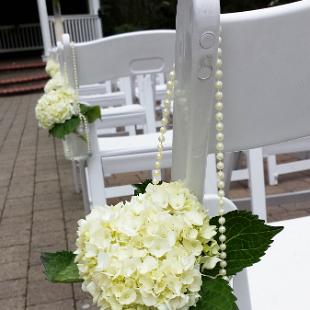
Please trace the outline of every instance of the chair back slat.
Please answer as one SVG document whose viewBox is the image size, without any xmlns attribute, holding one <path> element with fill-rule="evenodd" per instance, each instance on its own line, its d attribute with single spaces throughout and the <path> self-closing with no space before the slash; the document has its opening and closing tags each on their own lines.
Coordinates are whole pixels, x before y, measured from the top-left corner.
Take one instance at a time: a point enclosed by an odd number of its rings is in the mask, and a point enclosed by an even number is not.
<svg viewBox="0 0 310 310">
<path fill-rule="evenodd" d="M 92 84 L 99 81 L 104 81 L 133 75 L 162 72 L 166 72 L 171 70 L 174 59 L 175 31 L 171 30 L 153 30 L 151 31 L 145 31 L 122 34 L 84 43 L 79 43 L 75 44 L 77 61 L 79 65 L 79 81 L 81 85 L 86 84 Z M 69 49 L 69 40 L 68 36 L 64 36 L 64 42 L 65 49 Z"/>
</svg>

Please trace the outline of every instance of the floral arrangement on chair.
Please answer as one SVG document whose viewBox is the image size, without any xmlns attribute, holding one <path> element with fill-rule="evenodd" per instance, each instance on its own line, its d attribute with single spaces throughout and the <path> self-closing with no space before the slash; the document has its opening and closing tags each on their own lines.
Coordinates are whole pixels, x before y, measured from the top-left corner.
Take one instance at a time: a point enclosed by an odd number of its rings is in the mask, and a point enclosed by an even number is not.
<svg viewBox="0 0 310 310">
<path fill-rule="evenodd" d="M 272 242 L 272 238 L 281 231 L 282 227 L 268 226 L 255 215 L 245 211 L 233 211 L 225 214 L 223 170 L 223 147 L 219 148 L 218 157 L 218 194 L 219 216 L 210 218 L 207 212 L 194 194 L 181 182 L 164 183 L 160 181 L 160 166 L 167 123 L 167 118 L 173 98 L 174 72 L 167 84 L 168 88 L 160 133 L 153 180 L 136 185 L 135 195 L 128 201 L 119 203 L 113 206 L 95 207 L 86 218 L 79 221 L 76 244 L 77 248 L 75 252 L 64 251 L 53 253 L 43 253 L 41 257 L 47 279 L 56 283 L 71 283 L 82 282 L 82 289 L 93 297 L 93 301 L 102 310 L 173 310 L 202 309 L 237 310 L 236 298 L 230 285 L 230 279 L 245 268 L 259 261 Z M 217 90 L 216 95 L 216 107 L 223 109 L 219 103 L 221 99 Z M 220 76 L 218 73 L 217 89 L 221 89 Z M 218 135 L 222 144 L 224 135 Z"/>
<path fill-rule="evenodd" d="M 172 309 L 237 309 L 236 300 L 228 280 L 239 272 L 259 261 L 271 243 L 274 236 L 281 231 L 282 227 L 267 226 L 257 216 L 245 211 L 233 211 L 225 215 L 226 238 L 225 251 L 220 252 L 223 244 L 217 226 L 219 217 L 210 218 L 198 200 L 181 182 L 163 183 L 155 185 L 149 182 L 139 185 L 136 195 L 129 201 L 112 206 L 94 208 L 85 220 L 79 220 L 77 248 L 76 252 L 43 253 L 42 259 L 48 281 L 59 283 L 71 283 L 82 282 L 82 289 L 92 295 L 93 301 L 101 310 L 108 309 L 157 309 L 161 310 Z M 219 275 L 219 271 L 225 264 L 226 276 Z"/>
<path fill-rule="evenodd" d="M 49 134 L 59 139 L 66 140 L 71 134 L 71 141 L 72 139 L 72 135 L 80 140 L 83 140 L 83 145 L 86 141 L 86 149 L 89 148 L 88 128 L 87 127 L 88 123 L 92 123 L 101 117 L 101 111 L 99 106 L 90 106 L 78 102 L 78 96 L 77 91 L 68 85 L 68 83 L 61 73 L 58 64 L 53 60 L 48 60 L 46 70 L 52 77 L 45 86 L 44 90 L 45 92 L 39 100 L 35 108 L 35 113 L 39 126 L 49 131 Z"/>
</svg>

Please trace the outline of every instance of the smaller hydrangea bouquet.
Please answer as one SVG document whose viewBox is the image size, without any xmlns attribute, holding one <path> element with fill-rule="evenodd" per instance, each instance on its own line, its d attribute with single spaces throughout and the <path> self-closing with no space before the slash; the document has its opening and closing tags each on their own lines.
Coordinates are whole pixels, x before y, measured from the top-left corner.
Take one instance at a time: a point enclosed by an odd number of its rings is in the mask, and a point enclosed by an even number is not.
<svg viewBox="0 0 310 310">
<path fill-rule="evenodd" d="M 78 97 L 77 93 L 73 88 L 69 86 L 65 78 L 64 78 L 59 70 L 59 66 L 54 60 L 49 60 L 47 63 L 46 70 L 52 78 L 46 83 L 44 90 L 45 92 L 38 102 L 35 108 L 35 113 L 39 126 L 49 131 L 52 136 L 64 140 L 73 135 L 83 142 L 87 147 L 88 141 L 87 124 L 92 123 L 101 117 L 101 111 L 99 106 L 90 106 L 78 102 Z"/>
<path fill-rule="evenodd" d="M 125 309 L 132 310 L 156 309 L 161 310 L 211 309 L 232 310 L 237 309 L 236 300 L 228 280 L 239 272 L 259 261 L 271 243 L 274 236 L 281 231 L 282 227 L 267 226 L 256 216 L 244 211 L 233 211 L 225 215 L 226 239 L 226 250 L 220 254 L 220 236 L 217 227 L 218 217 L 211 218 L 196 197 L 180 182 L 162 183 L 154 185 L 149 181 L 137 186 L 136 194 L 129 201 L 112 206 L 94 208 L 86 218 L 78 222 L 79 226 L 75 252 L 43 253 L 42 259 L 47 279 L 57 283 L 69 283 L 82 282 L 82 289 L 93 297 L 93 301 L 102 310 L 108 309 L 117 310 Z M 218 275 L 225 252 L 226 277 Z"/>
</svg>

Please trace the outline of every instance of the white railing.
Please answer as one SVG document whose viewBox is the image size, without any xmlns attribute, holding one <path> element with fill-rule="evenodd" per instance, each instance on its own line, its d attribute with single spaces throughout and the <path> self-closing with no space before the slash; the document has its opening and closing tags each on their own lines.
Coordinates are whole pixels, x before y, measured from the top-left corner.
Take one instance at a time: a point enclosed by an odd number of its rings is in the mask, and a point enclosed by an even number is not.
<svg viewBox="0 0 310 310">
<path fill-rule="evenodd" d="M 35 23 L 30 24 L 24 24 L 15 26 L 13 25 L 4 26 L 0 26 L 0 53 L 11 51 L 11 52 L 15 51 L 36 50 L 42 48 L 42 41 L 40 25 Z"/>
<path fill-rule="evenodd" d="M 94 40 L 102 37 L 101 27 L 101 23 L 100 18 L 96 15 L 64 15 L 62 17 L 64 29 L 64 32 L 70 34 L 70 36 L 74 42 L 84 42 Z M 51 37 L 53 45 L 56 45 L 55 31 L 54 24 L 54 17 L 50 15 L 49 20 Z"/>
<path fill-rule="evenodd" d="M 0 26 L 0 53 L 17 51 L 34 50 L 42 49 L 43 45 L 41 31 L 39 23 L 34 23 L 30 24 L 24 24 L 16 26 L 12 25 Z M 88 15 L 63 15 L 62 18 L 65 32 L 70 34 L 70 36 L 74 42 L 83 42 L 93 40 L 102 37 L 101 26 L 101 19 L 96 15 Z M 52 45 L 55 46 L 56 42 L 54 24 L 54 16 L 49 16 L 49 22 Z"/>
</svg>

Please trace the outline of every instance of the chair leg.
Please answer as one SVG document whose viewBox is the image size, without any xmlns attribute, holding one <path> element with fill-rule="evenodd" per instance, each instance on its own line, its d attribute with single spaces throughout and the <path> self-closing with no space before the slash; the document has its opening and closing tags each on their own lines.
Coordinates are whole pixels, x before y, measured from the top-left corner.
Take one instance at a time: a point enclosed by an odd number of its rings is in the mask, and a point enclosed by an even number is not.
<svg viewBox="0 0 310 310">
<path fill-rule="evenodd" d="M 207 157 L 206 175 L 205 179 L 204 192 L 205 196 L 207 194 L 216 194 L 217 192 L 217 184 L 216 165 L 216 159 L 214 154 L 209 154 Z"/>
<path fill-rule="evenodd" d="M 232 172 L 237 166 L 239 161 L 240 156 L 240 152 L 234 152 L 232 153 L 225 153 L 224 167 L 225 179 L 225 192 L 226 194 L 229 192 L 231 180 Z"/>
<path fill-rule="evenodd" d="M 76 193 L 80 193 L 81 189 L 80 188 L 80 183 L 78 171 L 80 168 L 77 162 L 75 161 L 70 162 L 72 163 L 72 172 L 73 176 L 74 188 Z"/>
<path fill-rule="evenodd" d="M 268 175 L 268 181 L 269 185 L 276 185 L 278 184 L 278 180 L 277 169 L 276 170 L 277 164 L 276 159 L 276 155 L 270 155 L 268 156 L 267 157 Z"/>
<path fill-rule="evenodd" d="M 237 275 L 234 279 L 233 284 L 235 295 L 237 298 L 237 302 L 239 310 L 251 310 L 252 308 L 250 298 L 249 286 L 248 281 L 247 270 L 244 270 Z M 240 156 L 241 152 L 237 152 L 233 153 L 225 153 L 225 192 L 228 193 L 230 186 L 231 178 L 233 169 L 237 166 Z"/>
<path fill-rule="evenodd" d="M 82 192 L 83 200 L 85 215 L 87 215 L 90 211 L 90 203 L 88 191 L 86 173 L 85 168 L 86 170 L 86 165 L 84 161 L 80 161 L 79 169 L 81 182 L 81 186 Z"/>
<path fill-rule="evenodd" d="M 246 269 L 234 276 L 233 285 L 234 291 L 236 298 L 237 296 L 237 301 L 238 309 L 241 310 L 251 310 L 252 308 L 250 297 L 250 292 L 249 287 L 247 270 Z"/>
<path fill-rule="evenodd" d="M 266 202 L 266 198 L 264 177 L 263 156 L 261 148 L 251 149 L 251 150 L 247 151 L 247 163 L 249 171 L 249 185 L 251 193 L 252 209 L 253 214 L 258 215 L 262 219 L 266 221 L 267 219 Z"/>
</svg>

